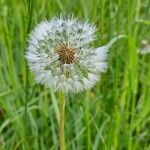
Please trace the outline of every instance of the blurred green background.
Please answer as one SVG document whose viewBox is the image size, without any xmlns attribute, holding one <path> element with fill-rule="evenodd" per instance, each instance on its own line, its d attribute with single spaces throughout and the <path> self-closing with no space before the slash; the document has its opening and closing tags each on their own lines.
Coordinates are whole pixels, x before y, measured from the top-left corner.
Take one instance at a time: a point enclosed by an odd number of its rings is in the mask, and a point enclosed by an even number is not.
<svg viewBox="0 0 150 150">
<path fill-rule="evenodd" d="M 60 96 L 59 92 L 54 93 L 54 91 L 36 83 L 34 79 L 34 75 L 28 69 L 24 56 L 27 44 L 28 33 L 39 23 L 43 20 L 50 19 L 61 14 L 65 16 L 73 15 L 83 21 L 88 21 L 95 24 L 99 29 L 97 32 L 97 39 L 94 43 L 96 47 L 104 45 L 114 37 L 121 34 L 126 34 L 128 38 L 118 40 L 109 51 L 108 60 L 109 67 L 106 74 L 102 74 L 100 82 L 97 83 L 95 87 L 90 90 L 75 95 L 73 94 L 68 95 L 66 102 L 66 122 L 65 126 L 66 138 L 66 146 L 68 150 L 150 150 L 150 54 L 142 55 L 137 52 L 139 48 L 143 48 L 142 41 L 147 41 L 147 47 L 150 42 L 150 0 L 0 0 L 0 150 L 55 150 L 59 149 L 59 114 Z"/>
</svg>

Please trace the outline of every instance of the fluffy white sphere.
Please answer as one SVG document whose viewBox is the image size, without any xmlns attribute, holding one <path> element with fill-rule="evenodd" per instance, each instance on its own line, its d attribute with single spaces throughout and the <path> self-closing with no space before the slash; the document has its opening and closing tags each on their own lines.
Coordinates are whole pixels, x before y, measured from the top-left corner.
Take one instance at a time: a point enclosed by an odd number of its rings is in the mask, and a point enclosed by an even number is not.
<svg viewBox="0 0 150 150">
<path fill-rule="evenodd" d="M 38 82 L 56 90 L 60 90 L 64 92 L 71 92 L 75 93 L 90 88 L 95 85 L 99 78 L 100 73 L 105 71 L 107 67 L 106 59 L 107 53 L 107 47 L 105 46 L 99 48 L 95 48 L 91 45 L 95 38 L 95 33 L 96 29 L 95 26 L 88 23 L 83 23 L 76 19 L 72 18 L 66 18 L 68 19 L 60 18 L 54 18 L 54 19 L 40 23 L 31 33 L 29 36 L 28 48 L 27 49 L 26 56 L 29 67 L 35 74 L 37 82 Z"/>
</svg>

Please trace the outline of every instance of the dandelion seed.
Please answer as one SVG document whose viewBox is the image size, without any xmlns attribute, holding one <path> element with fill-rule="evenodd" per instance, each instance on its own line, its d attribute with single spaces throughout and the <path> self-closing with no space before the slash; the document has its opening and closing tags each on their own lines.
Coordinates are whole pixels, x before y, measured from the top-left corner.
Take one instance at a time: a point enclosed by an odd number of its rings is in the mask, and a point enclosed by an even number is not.
<svg viewBox="0 0 150 150">
<path fill-rule="evenodd" d="M 106 71 L 107 65 L 106 59 L 108 47 L 106 46 L 95 48 L 91 45 L 95 38 L 96 27 L 94 25 L 87 23 L 83 23 L 76 19 L 72 18 L 66 18 L 68 19 L 60 18 L 54 18 L 52 20 L 40 23 L 31 33 L 29 36 L 29 44 L 27 49 L 26 56 L 28 63 L 29 67 L 35 74 L 37 82 L 38 82 L 54 89 L 55 90 L 60 90 L 64 92 L 73 92 L 75 93 L 93 87 L 99 79 L 99 76 L 101 73 Z"/>
</svg>

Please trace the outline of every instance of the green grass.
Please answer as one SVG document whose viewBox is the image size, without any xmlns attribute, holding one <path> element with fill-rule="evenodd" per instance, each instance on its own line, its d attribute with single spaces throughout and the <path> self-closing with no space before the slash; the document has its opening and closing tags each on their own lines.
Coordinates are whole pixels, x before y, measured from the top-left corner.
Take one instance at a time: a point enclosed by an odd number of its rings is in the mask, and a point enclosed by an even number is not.
<svg viewBox="0 0 150 150">
<path fill-rule="evenodd" d="M 66 138 L 66 146 L 68 150 L 150 150 L 150 54 L 144 55 L 143 56 L 137 53 L 143 39 L 150 40 L 150 0 L 56 0 L 0 0 L 0 150 L 55 150 L 59 149 L 59 115 L 60 94 L 44 87 L 36 83 L 34 79 L 34 75 L 28 70 L 24 56 L 25 51 L 27 44 L 28 33 L 41 21 L 62 14 L 65 16 L 74 14 L 73 15 L 84 21 L 88 21 L 96 24 L 99 29 L 97 32 L 97 39 L 94 43 L 96 47 L 106 44 L 114 37 L 121 34 L 127 34 L 127 39 L 120 39 L 110 48 L 108 58 L 109 67 L 106 73 L 101 76 L 101 80 L 90 91 L 86 91 L 76 95 L 72 94 L 68 95 L 66 102 L 66 122 L 65 126 Z"/>
</svg>

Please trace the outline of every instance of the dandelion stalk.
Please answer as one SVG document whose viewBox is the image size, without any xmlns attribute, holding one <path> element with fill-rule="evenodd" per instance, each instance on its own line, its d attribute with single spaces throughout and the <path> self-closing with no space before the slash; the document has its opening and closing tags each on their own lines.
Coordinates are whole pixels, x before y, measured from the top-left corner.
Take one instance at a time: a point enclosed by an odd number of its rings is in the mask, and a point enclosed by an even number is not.
<svg viewBox="0 0 150 150">
<path fill-rule="evenodd" d="M 61 96 L 60 112 L 60 150 L 65 150 L 65 128 L 64 130 L 65 122 L 65 96 L 63 93 Z"/>
</svg>

